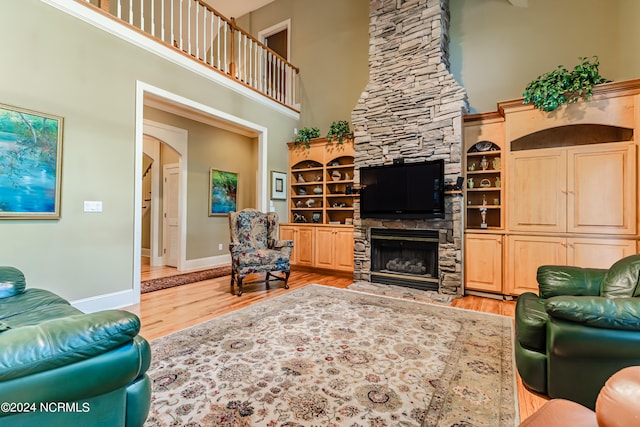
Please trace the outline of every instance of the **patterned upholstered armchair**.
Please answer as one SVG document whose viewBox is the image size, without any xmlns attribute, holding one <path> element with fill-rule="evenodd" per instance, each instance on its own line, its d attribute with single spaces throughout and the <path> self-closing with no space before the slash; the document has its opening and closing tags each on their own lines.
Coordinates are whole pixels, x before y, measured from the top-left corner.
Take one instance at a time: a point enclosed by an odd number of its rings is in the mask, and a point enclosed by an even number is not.
<svg viewBox="0 0 640 427">
<path fill-rule="evenodd" d="M 238 285 L 238 297 L 243 294 L 243 280 L 249 274 L 266 272 L 265 281 L 268 289 L 270 278 L 283 281 L 285 289 L 289 289 L 288 282 L 290 271 L 290 259 L 294 241 L 286 240 L 278 240 L 278 216 L 276 212 L 263 213 L 254 209 L 245 209 L 239 212 L 229 212 L 229 221 L 231 242 L 229 246 L 232 262 L 231 288 L 233 292 L 234 282 Z M 279 271 L 280 275 L 272 274 Z"/>
</svg>

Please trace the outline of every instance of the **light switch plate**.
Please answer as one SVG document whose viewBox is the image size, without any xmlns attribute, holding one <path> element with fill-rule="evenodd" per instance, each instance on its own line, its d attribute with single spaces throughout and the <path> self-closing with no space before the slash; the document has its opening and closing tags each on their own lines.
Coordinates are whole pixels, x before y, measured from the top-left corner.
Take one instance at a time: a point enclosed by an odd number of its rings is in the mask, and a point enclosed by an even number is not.
<svg viewBox="0 0 640 427">
<path fill-rule="evenodd" d="M 102 201 L 84 201 L 84 212 L 102 212 Z"/>
</svg>

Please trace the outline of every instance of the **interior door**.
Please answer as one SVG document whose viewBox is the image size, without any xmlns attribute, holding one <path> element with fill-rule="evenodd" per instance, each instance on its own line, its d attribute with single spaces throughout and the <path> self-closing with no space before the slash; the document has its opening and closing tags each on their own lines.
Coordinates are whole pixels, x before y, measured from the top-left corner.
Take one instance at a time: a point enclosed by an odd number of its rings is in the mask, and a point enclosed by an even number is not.
<svg viewBox="0 0 640 427">
<path fill-rule="evenodd" d="M 180 169 L 179 164 L 168 164 L 163 166 L 163 248 L 164 264 L 173 267 L 177 267 L 178 263 L 180 250 L 179 209 L 179 199 Z"/>
</svg>

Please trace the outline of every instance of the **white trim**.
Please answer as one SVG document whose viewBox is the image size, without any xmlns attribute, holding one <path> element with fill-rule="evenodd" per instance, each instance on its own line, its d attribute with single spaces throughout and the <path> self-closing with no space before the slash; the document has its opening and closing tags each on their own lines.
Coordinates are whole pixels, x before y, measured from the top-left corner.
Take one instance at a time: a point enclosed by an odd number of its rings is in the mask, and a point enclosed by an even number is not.
<svg viewBox="0 0 640 427">
<path fill-rule="evenodd" d="M 265 44 L 266 38 L 283 30 L 287 29 L 287 57 L 287 61 L 291 62 L 290 58 L 291 54 L 291 18 L 271 26 L 263 30 L 259 31 L 258 36 L 259 41 Z"/>
<path fill-rule="evenodd" d="M 188 58 L 161 42 L 155 41 L 143 34 L 102 15 L 75 1 L 65 0 L 39 0 L 45 3 L 100 29 L 105 31 L 174 63 L 190 71 L 236 92 L 246 97 L 263 104 L 295 120 L 299 120 L 300 114 L 269 98 L 215 71 L 206 66 Z"/>
<path fill-rule="evenodd" d="M 148 134 L 147 126 L 153 126 L 154 122 L 144 120 L 144 124 L 145 128 L 143 132 L 143 151 L 153 159 L 151 170 L 152 177 L 151 194 L 152 195 L 150 213 L 150 246 L 148 253 L 150 266 L 159 266 L 163 265 L 162 261 L 162 257 L 158 255 L 159 251 L 158 246 L 159 241 L 158 222 L 157 218 L 159 214 L 159 200 L 160 198 L 159 191 L 161 175 L 160 168 L 161 157 L 160 154 L 160 140 L 154 136 Z M 148 135 L 150 139 L 148 145 L 144 138 L 144 134 Z M 143 247 L 142 251 L 143 257 L 146 251 Z"/>
<path fill-rule="evenodd" d="M 204 258 L 189 260 L 186 263 L 186 271 L 197 270 L 202 270 L 202 269 L 218 267 L 228 265 L 231 263 L 231 258 L 229 254 L 221 255 Z"/>
<path fill-rule="evenodd" d="M 126 307 L 134 304 L 138 304 L 140 300 L 140 288 L 136 290 L 129 290 L 91 297 L 74 301 L 71 302 L 71 305 L 85 313 L 90 313 L 110 309 Z"/>
</svg>

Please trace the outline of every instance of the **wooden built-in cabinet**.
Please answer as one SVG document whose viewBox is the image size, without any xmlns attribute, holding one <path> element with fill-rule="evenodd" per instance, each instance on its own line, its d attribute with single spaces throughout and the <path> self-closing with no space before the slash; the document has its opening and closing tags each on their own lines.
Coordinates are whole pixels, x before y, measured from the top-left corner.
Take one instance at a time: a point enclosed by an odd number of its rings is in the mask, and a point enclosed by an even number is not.
<svg viewBox="0 0 640 427">
<path fill-rule="evenodd" d="M 635 144 L 628 142 L 580 145 L 572 148 L 556 148 L 518 151 L 511 153 L 509 176 L 509 229 L 513 231 L 594 233 L 601 234 L 636 234 L 635 214 L 636 208 L 636 161 Z"/>
<path fill-rule="evenodd" d="M 343 271 L 353 271 L 354 244 L 353 213 L 354 198 L 359 197 L 353 189 L 354 163 L 354 154 L 353 141 L 346 141 L 342 144 L 327 141 L 324 137 L 312 140 L 309 148 L 289 143 L 289 178 L 290 182 L 289 205 L 289 223 L 279 225 L 281 238 L 294 241 L 292 264 L 299 266 L 311 267 Z"/>
<path fill-rule="evenodd" d="M 465 181 L 465 206 L 464 273 L 466 290 L 507 295 L 518 295 L 524 292 L 538 292 L 536 273 L 539 265 L 568 265 L 608 269 L 616 260 L 638 252 L 638 155 L 636 133 L 640 128 L 640 79 L 628 82 L 612 83 L 598 86 L 591 101 L 583 101 L 563 107 L 553 113 L 542 112 L 522 103 L 522 99 L 498 104 L 498 112 L 465 116 L 463 138 Z M 499 168 L 492 167 L 494 157 L 499 159 Z M 483 168 L 477 166 L 484 157 Z M 495 177 L 499 177 L 499 185 L 495 185 Z"/>
<path fill-rule="evenodd" d="M 571 237 L 529 235 L 510 235 L 507 241 L 507 263 L 505 286 L 503 290 L 505 294 L 518 295 L 524 292 L 538 292 L 538 285 L 536 279 L 537 268 L 541 265 L 567 265 L 596 268 L 608 268 L 616 261 L 626 256 L 636 253 L 636 240 L 622 239 Z"/>
</svg>

